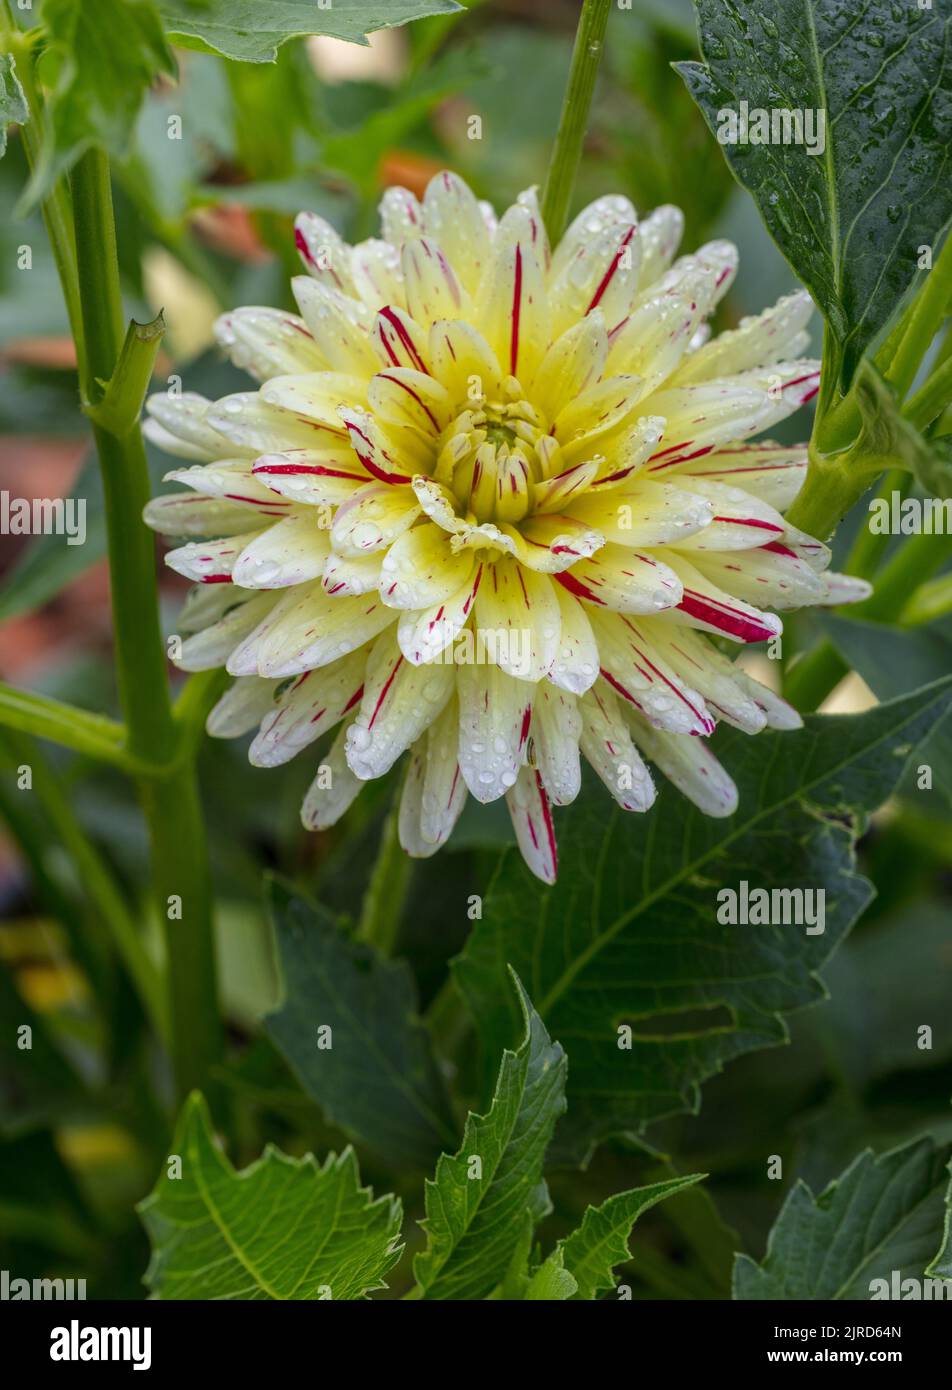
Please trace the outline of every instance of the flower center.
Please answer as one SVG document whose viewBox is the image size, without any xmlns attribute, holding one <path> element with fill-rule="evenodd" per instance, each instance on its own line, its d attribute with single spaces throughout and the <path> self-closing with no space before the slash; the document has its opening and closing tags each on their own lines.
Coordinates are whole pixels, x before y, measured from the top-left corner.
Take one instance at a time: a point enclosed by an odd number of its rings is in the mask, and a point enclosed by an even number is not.
<svg viewBox="0 0 952 1390">
<path fill-rule="evenodd" d="M 462 514 L 476 522 L 517 523 L 532 510 L 533 486 L 545 476 L 543 460 L 546 449 L 553 443 L 540 413 L 524 398 L 520 384 L 512 376 L 503 384 L 502 399 L 496 400 L 476 393 L 470 406 L 459 414 L 446 429 L 436 476 L 453 491 Z"/>
</svg>

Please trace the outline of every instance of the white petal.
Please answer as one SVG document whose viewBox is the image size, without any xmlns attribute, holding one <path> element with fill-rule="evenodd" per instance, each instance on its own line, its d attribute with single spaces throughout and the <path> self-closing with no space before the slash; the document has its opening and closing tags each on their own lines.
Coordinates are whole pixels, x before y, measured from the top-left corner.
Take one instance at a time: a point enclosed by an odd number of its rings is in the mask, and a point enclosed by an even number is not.
<svg viewBox="0 0 952 1390">
<path fill-rule="evenodd" d="M 274 687 L 274 682 L 261 679 L 254 675 L 237 678 L 212 709 L 206 719 L 206 731 L 210 737 L 229 738 L 242 736 L 257 726 L 272 704 Z"/>
<path fill-rule="evenodd" d="M 239 504 L 189 492 L 177 492 L 150 499 L 143 511 L 143 521 L 152 529 L 165 536 L 219 536 L 224 532 L 234 535 L 259 529 L 263 518 L 261 512 Z"/>
<path fill-rule="evenodd" d="M 375 644 L 367 663 L 364 691 L 360 709 L 348 735 L 347 756 L 350 767 L 359 778 L 366 781 L 384 775 L 404 751 L 415 742 L 441 712 L 453 692 L 456 677 L 452 664 L 435 663 L 416 667 L 404 659 L 396 640 L 394 631 L 382 635 Z"/>
<path fill-rule="evenodd" d="M 332 548 L 338 553 L 354 558 L 387 548 L 405 531 L 409 529 L 420 514 L 420 509 L 412 490 L 377 482 L 369 484 L 340 506 L 336 513 L 331 531 Z"/>
<path fill-rule="evenodd" d="M 351 255 L 350 269 L 356 292 L 364 304 L 376 311 L 388 305 L 398 306 L 404 303 L 404 292 L 401 275 L 399 250 L 388 242 L 380 239 L 370 238 L 354 246 Z"/>
<path fill-rule="evenodd" d="M 737 329 L 720 334 L 682 363 L 677 375 L 678 384 L 713 379 L 800 356 L 806 344 L 804 331 L 813 311 L 812 301 L 807 291 L 799 291 L 782 298 L 771 308 L 759 315 L 744 318 Z"/>
<path fill-rule="evenodd" d="M 372 592 L 378 589 L 384 553 L 378 551 L 365 556 L 348 557 L 333 553 L 329 554 L 324 564 L 322 583 L 324 590 L 331 596 L 353 596 Z"/>
<path fill-rule="evenodd" d="M 526 766 L 521 770 L 517 782 L 506 794 L 506 799 L 521 854 L 530 871 L 543 882 L 550 885 L 555 882 L 557 871 L 557 848 L 549 803 L 539 772 Z"/>
<path fill-rule="evenodd" d="M 350 294 L 353 288 L 349 273 L 350 249 L 333 226 L 322 217 L 312 212 L 301 212 L 295 220 L 295 242 L 302 260 L 310 275 L 320 282 L 340 292 Z"/>
<path fill-rule="evenodd" d="M 450 535 L 430 521 L 412 528 L 396 539 L 383 558 L 378 590 L 384 603 L 393 608 L 418 610 L 449 601 L 468 581 L 474 564 L 472 551 L 452 551 Z"/>
<path fill-rule="evenodd" d="M 625 810 L 643 812 L 654 802 L 656 793 L 649 771 L 632 743 L 627 722 L 623 716 L 617 699 L 605 680 L 600 680 L 581 700 L 579 706 L 583 724 L 580 740 L 581 752 L 617 802 Z"/>
<path fill-rule="evenodd" d="M 288 449 L 332 447 L 339 442 L 330 431 L 299 417 L 292 411 L 280 409 L 266 401 L 261 392 L 236 393 L 223 398 L 208 409 L 208 420 L 229 444 L 227 448 L 219 448 L 218 455 L 235 452 L 236 447 L 252 458 L 270 452 L 281 452 Z M 299 380 L 293 377 L 273 379 L 277 381 Z"/>
<path fill-rule="evenodd" d="M 412 610 L 402 614 L 399 622 L 398 639 L 402 651 L 410 662 L 417 665 L 433 660 L 455 641 L 469 619 L 473 603 L 486 566 L 480 563 L 475 568 L 465 584 L 448 599 L 420 611 Z"/>
<path fill-rule="evenodd" d="M 187 392 L 175 395 L 165 391 L 148 396 L 145 405 L 150 416 L 161 428 L 162 434 L 153 440 L 168 451 L 184 457 L 211 461 L 226 452 L 221 434 L 208 422 L 207 415 L 213 403 L 197 393 Z"/>
<path fill-rule="evenodd" d="M 375 370 L 377 359 L 370 337 L 373 318 L 367 306 L 362 302 L 307 277 L 293 277 L 292 289 L 306 324 L 325 363 L 332 371 L 362 378 Z"/>
<path fill-rule="evenodd" d="M 339 723 L 361 697 L 366 655 L 365 651 L 358 651 L 321 670 L 307 672 L 279 684 L 271 709 L 262 720 L 260 729 L 249 750 L 249 760 L 254 766 L 271 767 L 286 763 L 305 747 Z"/>
<path fill-rule="evenodd" d="M 388 242 L 399 249 L 406 241 L 422 236 L 425 224 L 422 207 L 413 193 L 401 186 L 394 186 L 387 189 L 384 193 L 379 206 L 379 213 L 383 237 Z"/>
<path fill-rule="evenodd" d="M 253 475 L 271 491 L 301 505 L 324 507 L 336 506 L 350 498 L 360 488 L 367 485 L 371 478 L 354 457 L 349 445 L 342 442 L 338 450 L 290 450 L 280 453 L 260 455 L 253 464 Z"/>
<path fill-rule="evenodd" d="M 549 340 L 549 318 L 543 232 L 540 220 L 527 208 L 515 205 L 507 211 L 500 223 L 477 296 L 478 326 L 496 355 L 502 368 L 512 376 L 528 381 L 534 376 Z"/>
<path fill-rule="evenodd" d="M 401 846 L 414 857 L 428 857 L 447 841 L 466 801 L 467 789 L 459 769 L 456 754 L 459 714 L 455 693 L 423 737 L 415 744 L 400 807 L 399 830 Z"/>
<path fill-rule="evenodd" d="M 192 542 L 166 553 L 165 563 L 176 572 L 193 581 L 205 584 L 214 583 L 230 583 L 233 566 L 248 540 L 245 536 L 233 536 L 220 539 Z"/>
<path fill-rule="evenodd" d="M 283 451 L 291 447 L 308 447 L 319 448 L 326 444 L 339 445 L 341 440 L 331 437 L 343 435 L 344 427 L 339 411 L 344 407 L 362 407 L 366 400 L 366 382 L 353 375 L 334 372 L 324 372 L 313 374 L 276 377 L 263 384 L 260 397 L 269 405 L 280 409 L 286 420 L 296 423 L 298 433 L 293 442 L 270 446 L 260 452 Z M 319 437 L 304 433 L 312 428 Z"/>
<path fill-rule="evenodd" d="M 702 739 L 672 734 L 652 727 L 634 712 L 629 717 L 633 738 L 642 751 L 677 788 L 705 814 L 717 818 L 729 817 L 738 807 L 737 787 Z"/>
<path fill-rule="evenodd" d="M 582 720 L 576 697 L 545 682 L 539 682 L 533 704 L 529 757 L 541 774 L 543 785 L 551 801 L 557 805 L 568 805 L 579 793 L 581 782 L 579 751 L 579 740 L 582 730 Z"/>
<path fill-rule="evenodd" d="M 666 549 L 666 558 L 681 580 L 684 587 L 683 597 L 677 609 L 667 610 L 664 621 L 676 621 L 741 642 L 758 642 L 779 635 L 783 628 L 781 620 L 774 615 L 760 610 L 721 588 L 681 554 Z M 732 562 L 743 564 L 743 557 L 733 556 Z"/>
<path fill-rule="evenodd" d="M 474 797 L 484 803 L 498 799 L 514 786 L 524 759 L 531 714 L 532 688 L 524 681 L 513 679 L 493 663 L 475 663 L 459 666 L 457 681 L 460 709 L 459 746 L 459 764 L 464 779 Z"/>
<path fill-rule="evenodd" d="M 393 614 L 373 595 L 354 597 L 330 597 L 319 583 L 292 589 L 288 595 L 292 601 L 263 636 L 257 647 L 257 667 L 259 674 L 266 676 L 293 675 L 330 664 L 358 648 L 393 623 Z M 294 595 L 300 595 L 299 602 L 293 603 Z"/>
<path fill-rule="evenodd" d="M 324 370 L 328 365 L 303 319 L 284 311 L 258 306 L 237 308 L 222 315 L 215 321 L 214 332 L 217 343 L 237 367 L 247 371 L 260 381 L 282 374 Z"/>
<path fill-rule="evenodd" d="M 546 674 L 557 657 L 560 627 L 560 611 L 553 584 L 548 576 L 527 570 L 510 557 L 502 557 L 488 567 L 478 590 L 475 603 L 475 623 L 479 642 L 490 644 L 496 663 L 511 676 L 524 681 L 537 682 Z"/>
<path fill-rule="evenodd" d="M 623 487 L 602 492 L 590 491 L 571 503 L 567 510 L 574 517 L 597 530 L 609 541 L 621 546 L 639 547 L 675 544 L 708 526 L 715 514 L 710 502 L 697 494 L 667 483 L 643 481 L 639 478 Z"/>
<path fill-rule="evenodd" d="M 363 782 L 354 775 L 346 761 L 346 740 L 349 726 L 345 724 L 341 729 L 330 750 L 325 756 L 305 797 L 301 810 L 302 823 L 308 830 L 322 830 L 331 827 L 342 817 L 356 798 L 363 786 Z"/>
<path fill-rule="evenodd" d="M 571 569 L 558 575 L 557 580 L 568 592 L 590 604 L 617 612 L 646 615 L 652 615 L 679 604 L 682 596 L 681 581 L 671 568 L 653 555 L 608 543 L 595 556 L 578 561 Z"/>
<path fill-rule="evenodd" d="M 599 645 L 602 674 L 615 692 L 653 724 L 679 734 L 706 735 L 714 731 L 715 722 L 698 691 L 680 679 L 651 641 L 651 634 L 656 624 L 651 620 L 639 623 L 624 614 L 594 614 L 593 625 Z"/>
<path fill-rule="evenodd" d="M 469 188 L 457 175 L 443 170 L 430 180 L 424 195 L 423 208 L 427 234 L 442 246 L 464 288 L 472 295 L 477 291 L 483 270 L 490 251 L 490 237 L 479 204 Z"/>
<path fill-rule="evenodd" d="M 562 585 L 555 585 L 560 612 L 560 631 L 558 649 L 547 677 L 556 686 L 573 694 L 580 695 L 590 688 L 597 678 L 599 669 L 599 656 L 597 643 L 583 606 Z"/>
<path fill-rule="evenodd" d="M 185 639 L 175 665 L 188 672 L 209 670 L 224 666 L 235 647 L 266 617 L 275 600 L 270 594 L 250 597 L 250 601 L 241 601 L 234 586 L 222 586 L 235 600 L 221 618 Z"/>
<path fill-rule="evenodd" d="M 330 547 L 329 533 L 317 525 L 314 513 L 310 511 L 286 518 L 250 542 L 243 550 L 232 571 L 232 582 L 242 587 L 257 589 L 276 589 L 304 583 L 321 576 Z"/>
<path fill-rule="evenodd" d="M 412 318 L 427 331 L 435 320 L 468 316 L 470 311 L 469 297 L 463 289 L 441 247 L 429 237 L 404 242 L 401 257 L 401 262 L 406 291 L 407 308 Z"/>
</svg>

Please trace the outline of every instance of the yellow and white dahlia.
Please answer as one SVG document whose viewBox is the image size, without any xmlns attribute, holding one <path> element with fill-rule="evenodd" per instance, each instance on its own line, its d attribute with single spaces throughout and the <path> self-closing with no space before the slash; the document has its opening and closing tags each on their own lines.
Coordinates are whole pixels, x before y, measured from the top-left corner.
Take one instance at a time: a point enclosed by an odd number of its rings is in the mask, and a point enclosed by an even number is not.
<svg viewBox="0 0 952 1390">
<path fill-rule="evenodd" d="M 409 749 L 399 820 L 402 845 L 413 856 L 431 855 L 449 836 L 469 792 L 482 803 L 506 797 L 520 848 L 532 871 L 549 883 L 557 872 L 551 805 L 569 804 L 579 791 L 581 753 L 625 810 L 646 811 L 655 795 L 645 757 L 708 815 L 733 812 L 736 788 L 706 744 L 719 719 L 750 732 L 798 725 L 795 711 L 733 663 L 710 635 L 743 645 L 780 634 L 776 610 L 862 598 L 867 586 L 827 572 L 828 548 L 783 521 L 806 475 L 805 449 L 750 441 L 816 394 L 820 365 L 802 358 L 811 303 L 801 292 L 710 341 L 707 320 L 735 276 L 737 249 L 721 240 L 673 261 L 683 222 L 676 207 L 661 207 L 640 223 L 626 197 L 602 197 L 579 215 L 553 253 L 531 190 L 499 219 L 452 173 L 433 178 L 422 201 L 395 187 L 381 201 L 382 236 L 350 248 L 322 218 L 305 212 L 297 221 L 297 243 L 308 274 L 292 282 L 300 314 L 245 307 L 218 320 L 218 342 L 260 387 L 213 402 L 192 394 L 152 396 L 146 433 L 168 452 L 196 462 L 167 475 L 192 490 L 154 499 L 145 518 L 157 531 L 189 540 L 165 559 L 197 584 L 182 615 L 181 667 L 192 672 L 224 665 L 236 679 L 208 719 L 212 735 L 238 736 L 258 726 L 249 755 L 256 765 L 282 764 L 338 724 L 341 729 L 303 804 L 303 823 L 318 830 L 335 822 L 368 779 L 380 777 Z"/>
</svg>

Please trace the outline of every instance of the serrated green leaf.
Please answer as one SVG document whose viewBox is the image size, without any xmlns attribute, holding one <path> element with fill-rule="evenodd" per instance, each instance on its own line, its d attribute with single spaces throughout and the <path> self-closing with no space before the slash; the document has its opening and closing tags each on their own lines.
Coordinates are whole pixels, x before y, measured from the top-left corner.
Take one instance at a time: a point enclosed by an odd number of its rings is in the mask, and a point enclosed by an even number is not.
<svg viewBox="0 0 952 1390">
<path fill-rule="evenodd" d="M 523 1294 L 523 1301 L 563 1301 L 571 1298 L 576 1294 L 578 1286 L 573 1274 L 566 1270 L 564 1263 L 564 1251 L 558 1246 L 530 1277 Z"/>
<path fill-rule="evenodd" d="M 760 1265 L 745 1254 L 736 1256 L 733 1297 L 742 1300 L 868 1300 L 873 1296 L 872 1279 L 921 1278 L 941 1236 L 946 1155 L 926 1137 L 881 1156 L 866 1150 L 816 1198 L 802 1180 L 790 1191 L 768 1239 L 766 1256 Z"/>
<path fill-rule="evenodd" d="M 371 1147 L 391 1166 L 430 1167 L 444 1145 L 454 1143 L 458 1134 L 427 1031 L 418 1018 L 416 988 L 406 963 L 385 960 L 370 948 L 347 939 L 327 910 L 294 894 L 277 880 L 269 885 L 269 904 L 286 991 L 282 1005 L 265 1019 L 265 1027 L 303 1085 L 334 1124 Z M 317 1029 L 330 1025 L 332 1046 L 319 1050 Z"/>
<path fill-rule="evenodd" d="M 527 1210 L 534 1225 L 551 1209 L 543 1172 L 544 1157 L 558 1117 L 564 1110 L 566 1058 L 559 1044 L 553 1044 L 518 980 L 517 997 L 524 1025 L 524 1039 L 516 1052 L 504 1051 L 491 1106 L 486 1115 L 468 1114 L 461 1146 L 455 1156 L 441 1155 L 434 1180 L 426 1181 L 426 1215 L 427 1249 L 415 1257 L 414 1272 L 424 1298 L 466 1300 L 486 1298 L 506 1275 L 513 1254 L 524 1238 Z"/>
<path fill-rule="evenodd" d="M 5 153 L 7 144 L 7 127 L 12 124 L 22 125 L 29 119 L 29 111 L 25 97 L 17 75 L 14 55 L 3 52 L 0 56 L 0 158 Z"/>
<path fill-rule="evenodd" d="M 850 666 L 860 674 L 879 699 L 886 700 L 926 685 L 952 670 L 952 642 L 947 634 L 934 625 L 927 628 L 905 629 L 824 614 L 822 625 Z M 933 785 L 937 795 L 952 801 L 952 714 L 936 721 L 935 729 L 921 745 L 919 761 L 930 764 L 934 770 Z"/>
<path fill-rule="evenodd" d="M 154 1248 L 145 1280 L 153 1295 L 164 1300 L 203 1299 L 282 1300 L 361 1299 L 370 1291 L 384 1287 L 383 1277 L 400 1258 L 401 1203 L 391 1195 L 374 1199 L 369 1189 L 362 1188 L 353 1150 L 329 1156 L 321 1167 L 311 1154 L 302 1159 L 288 1157 L 271 1145 L 252 1166 L 236 1172 L 215 1141 L 205 1100 L 195 1092 L 185 1104 L 173 1143 L 173 1154 L 181 1157 L 181 1177 L 161 1176 L 154 1190 L 138 1207 Z"/>
<path fill-rule="evenodd" d="M 614 1195 L 597 1207 L 588 1208 L 579 1227 L 557 1246 L 563 1257 L 564 1266 L 576 1282 L 577 1288 L 574 1297 L 592 1301 L 599 1293 L 615 1288 L 613 1272 L 615 1266 L 629 1260 L 629 1240 L 634 1224 L 642 1212 L 680 1191 L 702 1180 L 703 1175 L 698 1174 L 665 1181 Z"/>
<path fill-rule="evenodd" d="M 453 0 L 333 0 L 332 4 L 320 5 L 317 0 L 160 0 L 160 8 L 167 31 L 181 45 L 215 52 L 231 59 L 254 62 L 273 61 L 279 46 L 292 38 L 315 35 L 330 36 L 365 45 L 367 34 L 384 28 L 395 27 L 426 16 L 452 14 L 462 7 Z"/>
<path fill-rule="evenodd" d="M 918 8 L 872 1 L 859 7 L 828 0 L 694 0 L 703 63 L 681 63 L 677 67 L 714 133 L 728 131 L 726 110 L 739 114 L 744 100 L 750 111 L 825 112 L 824 150 L 811 155 L 806 143 L 724 144 L 724 152 L 736 177 L 752 194 L 769 231 L 822 310 L 841 353 L 844 381 L 848 383 L 865 348 L 879 336 L 916 275 L 919 246 L 936 246 L 952 215 L 949 151 L 952 146 L 950 16 L 945 7 Z"/>
<path fill-rule="evenodd" d="M 864 817 L 892 793 L 913 748 L 950 705 L 952 678 L 857 716 L 811 716 L 802 731 L 746 735 L 723 730 L 715 748 L 739 786 L 739 810 L 727 820 L 706 818 L 665 786 L 654 809 L 643 819 L 607 807 L 604 790 L 589 783 L 560 821 L 561 862 L 557 889 L 542 887 L 511 851 L 504 856 L 484 899 L 483 915 L 454 966 L 487 1050 L 510 1042 L 515 1024 L 504 990 L 506 961 L 525 981 L 542 1019 L 571 1052 L 567 1117 L 557 1135 L 558 1157 L 581 1160 L 598 1140 L 679 1111 L 698 1109 L 700 1084 L 737 1055 L 787 1041 L 785 1015 L 823 997 L 818 971 L 870 898 L 870 886 L 853 870 L 853 846 Z M 825 931 L 809 936 L 802 926 L 736 926 L 717 923 L 717 892 L 745 881 L 756 887 L 825 890 Z M 618 1046 L 622 1024 L 632 1026 L 631 1049 Z"/>
<path fill-rule="evenodd" d="M 153 0 L 44 0 L 40 16 L 50 37 L 40 70 L 52 86 L 48 122 L 36 168 L 23 196 L 23 210 L 36 205 L 59 175 L 68 170 L 91 145 L 100 146 L 112 154 L 121 154 L 127 147 L 144 94 L 159 73 L 174 75 L 176 70 Z"/>
<path fill-rule="evenodd" d="M 952 1160 L 947 1167 L 951 1177 L 945 1194 L 942 1241 L 940 1250 L 925 1271 L 928 1277 L 952 1280 Z"/>
</svg>

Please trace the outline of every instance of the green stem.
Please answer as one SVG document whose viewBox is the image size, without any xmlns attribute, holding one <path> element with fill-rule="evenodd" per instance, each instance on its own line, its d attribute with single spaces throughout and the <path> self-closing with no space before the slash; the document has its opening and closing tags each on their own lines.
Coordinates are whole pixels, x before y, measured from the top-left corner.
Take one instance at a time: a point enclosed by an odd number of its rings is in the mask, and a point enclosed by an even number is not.
<svg viewBox="0 0 952 1390">
<path fill-rule="evenodd" d="M 388 956 L 393 953 L 399 933 L 402 912 L 412 873 L 412 860 L 403 850 L 399 840 L 399 804 L 402 782 L 400 778 L 395 789 L 394 802 L 385 819 L 378 855 L 364 895 L 356 937 L 377 949 L 381 954 Z"/>
<path fill-rule="evenodd" d="M 913 397 L 905 405 L 902 413 L 918 430 L 923 431 L 939 417 L 952 400 L 952 358 L 948 358 Z"/>
<path fill-rule="evenodd" d="M 912 595 L 922 584 L 933 577 L 952 555 L 952 535 L 923 534 L 909 538 L 885 568 L 878 579 L 874 593 L 861 604 L 854 607 L 852 611 L 857 617 L 887 623 L 896 621 Z"/>
<path fill-rule="evenodd" d="M 849 667 L 830 640 L 823 638 L 815 647 L 792 666 L 784 682 L 784 697 L 801 713 L 814 712 L 848 672 Z"/>
<path fill-rule="evenodd" d="M 209 1072 L 221 1055 L 222 1039 L 217 1003 L 211 892 L 203 823 L 194 766 L 180 756 L 180 737 L 172 711 L 160 623 L 153 539 L 140 518 L 151 491 L 139 423 L 119 434 L 112 432 L 137 416 L 147 379 L 141 355 L 154 353 L 155 339 L 127 338 L 122 380 L 127 398 L 110 385 L 122 356 L 124 335 L 108 158 L 95 148 L 78 160 L 72 179 L 80 299 L 87 353 L 81 380 L 84 404 L 90 410 L 103 478 L 119 692 L 132 753 L 169 769 L 164 777 L 140 780 L 139 793 L 148 826 L 152 857 L 153 889 L 166 936 L 173 1069 L 179 1096 L 207 1084 Z"/>
<path fill-rule="evenodd" d="M 76 752 L 110 764 L 130 773 L 150 771 L 150 764 L 136 759 L 125 749 L 125 730 L 123 726 L 104 716 L 94 714 L 47 696 L 17 689 L 0 682 L 0 725 L 15 730 L 53 741 Z"/>
<path fill-rule="evenodd" d="M 948 616 L 952 609 L 952 573 L 946 573 L 922 585 L 912 596 L 900 614 L 900 619 L 904 626 L 920 626 Z"/>
<path fill-rule="evenodd" d="M 563 233 L 586 133 L 590 106 L 603 47 L 611 0 L 584 0 L 578 27 L 559 125 L 545 183 L 542 205 L 542 215 L 550 242 L 554 245 Z"/>
<path fill-rule="evenodd" d="M 872 578 L 892 538 L 888 532 L 876 533 L 871 530 L 868 524 L 864 524 L 853 543 L 845 568 L 848 574 L 867 579 Z M 885 475 L 876 493 L 876 499 L 889 501 L 893 492 L 898 492 L 903 499 L 912 490 L 914 479 L 908 471 L 894 468 Z"/>
<path fill-rule="evenodd" d="M 900 399 L 904 399 L 909 391 L 925 355 L 947 313 L 952 292 L 952 236 L 947 236 L 943 248 L 903 320 L 898 347 L 885 372 L 886 379 L 893 384 Z"/>
</svg>

